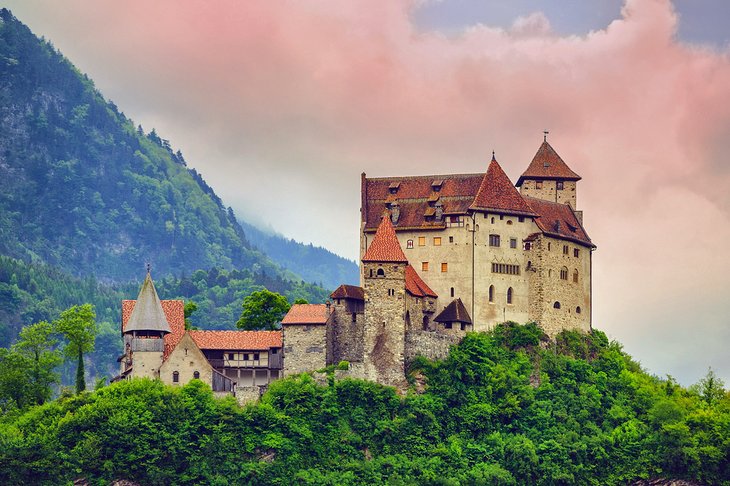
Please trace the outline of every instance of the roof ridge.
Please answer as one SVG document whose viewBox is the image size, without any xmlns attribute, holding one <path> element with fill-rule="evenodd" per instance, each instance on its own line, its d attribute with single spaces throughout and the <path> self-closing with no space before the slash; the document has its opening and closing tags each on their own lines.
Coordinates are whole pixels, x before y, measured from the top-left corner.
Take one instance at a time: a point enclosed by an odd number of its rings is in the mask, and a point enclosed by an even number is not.
<svg viewBox="0 0 730 486">
<path fill-rule="evenodd" d="M 526 179 L 551 179 L 572 180 L 577 181 L 582 178 L 571 169 L 549 143 L 544 140 L 527 168 L 519 178 L 516 184 L 519 188 Z"/>
<path fill-rule="evenodd" d="M 407 263 L 408 261 L 397 238 L 395 230 L 391 221 L 389 211 L 385 211 L 371 243 L 362 258 L 362 262 L 390 262 Z"/>
<path fill-rule="evenodd" d="M 496 159 L 492 159 L 489 164 L 487 171 L 469 209 L 473 210 L 478 209 L 485 209 L 497 211 L 514 211 L 528 215 L 534 215 L 533 209 L 529 206 L 515 187 Z"/>
</svg>

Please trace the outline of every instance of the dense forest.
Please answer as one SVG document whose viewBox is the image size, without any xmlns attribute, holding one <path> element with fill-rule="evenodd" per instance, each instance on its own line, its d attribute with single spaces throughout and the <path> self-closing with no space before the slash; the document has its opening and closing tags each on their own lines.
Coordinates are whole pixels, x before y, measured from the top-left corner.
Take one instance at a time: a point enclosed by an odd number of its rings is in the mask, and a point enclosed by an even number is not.
<svg viewBox="0 0 730 486">
<path fill-rule="evenodd" d="M 306 281 L 277 263 L 249 243 L 239 222 L 197 171 L 189 168 L 181 152 L 152 130 L 146 133 L 96 90 L 91 80 L 81 73 L 48 42 L 39 39 L 6 9 L 0 9 L 0 347 L 10 346 L 23 327 L 39 321 L 56 319 L 64 308 L 88 302 L 94 305 L 100 336 L 90 370 L 103 374 L 112 368 L 119 345 L 120 300 L 136 298 L 146 263 L 151 263 L 162 298 L 193 300 L 199 308 L 191 317 L 192 326 L 232 328 L 240 313 L 243 296 L 265 287 L 286 296 L 291 303 L 300 297 L 311 302 L 324 302 L 329 291 Z M 331 281 L 318 270 L 317 279 Z"/>
<path fill-rule="evenodd" d="M 359 285 L 359 268 L 356 263 L 341 257 L 325 249 L 311 244 L 307 245 L 286 238 L 275 232 L 267 232 L 243 221 L 239 221 L 248 239 L 253 246 L 262 250 L 271 258 L 285 268 L 299 275 L 307 281 L 319 283 L 323 288 L 334 289 L 342 284 Z"/>
<path fill-rule="evenodd" d="M 132 380 L 20 410 L 7 407 L 0 423 L 0 480 L 5 484 L 57 484 L 83 478 L 94 483 L 126 478 L 144 484 L 430 484 L 437 485 L 480 484 L 611 485 L 649 478 L 686 478 L 705 484 L 730 485 L 730 397 L 712 373 L 687 390 L 670 378 L 662 379 L 646 374 L 615 342 L 609 343 L 603 333 L 564 332 L 551 343 L 535 325 L 519 326 L 508 322 L 489 333 L 470 333 L 442 362 L 417 361 L 410 369 L 411 390 L 401 396 L 392 388 L 357 380 L 328 378 L 325 387 L 306 374 L 274 382 L 260 402 L 241 408 L 233 398 L 215 399 L 207 385 L 195 380 L 185 387 L 167 387 L 158 381 Z"/>
</svg>

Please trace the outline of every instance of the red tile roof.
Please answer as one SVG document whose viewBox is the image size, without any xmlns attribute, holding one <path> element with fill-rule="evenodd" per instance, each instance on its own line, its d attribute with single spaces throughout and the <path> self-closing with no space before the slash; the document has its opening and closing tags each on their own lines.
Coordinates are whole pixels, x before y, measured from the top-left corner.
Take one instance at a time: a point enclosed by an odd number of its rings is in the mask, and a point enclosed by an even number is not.
<svg viewBox="0 0 730 486">
<path fill-rule="evenodd" d="M 282 325 L 305 324 L 319 324 L 323 325 L 327 323 L 329 316 L 327 305 L 323 304 L 294 304 L 290 309 L 281 322 Z"/>
<path fill-rule="evenodd" d="M 384 210 L 388 209 L 387 203 L 397 202 L 400 209 L 400 216 L 395 225 L 397 229 L 414 228 L 432 229 L 445 227 L 445 221 L 436 221 L 425 217 L 426 212 L 433 208 L 436 198 L 442 204 L 444 215 L 466 214 L 483 178 L 483 174 L 455 174 L 453 175 L 437 175 L 385 178 L 363 178 L 362 187 L 362 215 L 366 231 L 373 231 L 379 225 Z M 441 180 L 440 190 L 436 192 L 432 183 Z M 391 194 L 391 186 L 399 187 L 395 193 Z"/>
<path fill-rule="evenodd" d="M 524 200 L 496 160 L 493 158 L 490 163 L 487 171 L 484 176 L 478 191 L 470 208 L 473 210 L 484 210 L 508 213 L 522 215 L 534 216 L 532 209 Z"/>
<path fill-rule="evenodd" d="M 338 287 L 330 296 L 330 298 L 335 299 L 347 299 L 364 300 L 364 291 L 362 287 L 350 285 L 343 284 Z"/>
<path fill-rule="evenodd" d="M 437 298 L 437 294 L 423 281 L 416 271 L 411 265 L 407 265 L 405 273 L 405 288 L 412 296 L 421 297 L 427 296 Z"/>
<path fill-rule="evenodd" d="M 562 204 L 526 196 L 523 196 L 525 200 L 535 212 L 539 214 L 539 217 L 535 219 L 536 224 L 543 233 L 551 236 L 570 240 L 591 247 L 595 247 L 570 206 L 566 204 Z"/>
<path fill-rule="evenodd" d="M 363 262 L 380 262 L 407 263 L 407 259 L 400 245 L 390 218 L 390 215 L 386 212 L 383 216 L 374 237 L 362 259 Z"/>
<path fill-rule="evenodd" d="M 282 331 L 249 331 L 227 330 L 192 330 L 188 332 L 198 347 L 202 350 L 267 350 L 270 348 L 282 348 Z"/>
<path fill-rule="evenodd" d="M 579 175 L 572 171 L 551 146 L 548 142 L 544 141 L 528 167 L 518 180 L 516 186 L 520 187 L 525 179 L 536 179 L 541 180 L 548 179 L 571 180 L 576 181 L 582 179 Z"/>
<path fill-rule="evenodd" d="M 181 300 L 162 300 L 161 303 L 167 321 L 170 326 L 171 332 L 164 336 L 165 345 L 163 359 L 166 359 L 180 340 L 185 332 L 184 311 L 184 302 Z M 124 332 L 128 321 L 136 304 L 136 300 L 122 300 L 122 332 Z"/>
</svg>

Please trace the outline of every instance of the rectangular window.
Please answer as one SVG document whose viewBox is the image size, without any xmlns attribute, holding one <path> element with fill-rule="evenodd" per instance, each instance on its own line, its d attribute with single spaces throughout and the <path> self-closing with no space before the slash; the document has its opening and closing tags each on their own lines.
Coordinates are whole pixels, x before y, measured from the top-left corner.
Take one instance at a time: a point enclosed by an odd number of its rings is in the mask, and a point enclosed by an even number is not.
<svg viewBox="0 0 730 486">
<path fill-rule="evenodd" d="M 407 240 L 407 249 L 412 249 L 414 245 L 414 243 L 412 239 L 408 239 L 410 240 Z"/>
<path fill-rule="evenodd" d="M 535 188 L 539 190 L 540 189 L 542 189 L 542 185 L 543 185 L 542 181 L 536 181 L 535 184 Z"/>
<path fill-rule="evenodd" d="M 245 353 L 243 355 L 243 359 L 244 361 L 248 361 L 249 359 L 249 354 Z"/>
<path fill-rule="evenodd" d="M 520 275 L 520 269 L 519 265 L 500 263 L 493 262 L 491 265 L 492 273 L 495 273 L 511 275 Z"/>
<path fill-rule="evenodd" d="M 422 266 L 421 268 L 423 272 L 427 272 L 429 267 L 429 262 L 422 262 Z"/>
<path fill-rule="evenodd" d="M 562 190 L 564 189 L 564 185 L 563 181 L 557 181 L 556 184 L 556 189 L 558 190 Z"/>
<path fill-rule="evenodd" d="M 441 263 L 441 272 L 447 272 L 448 270 L 448 264 L 446 263 Z"/>
<path fill-rule="evenodd" d="M 453 240 L 454 242 L 453 236 L 449 236 L 449 243 L 453 243 Z"/>
<path fill-rule="evenodd" d="M 421 236 L 419 237 L 418 238 L 418 246 L 425 246 L 426 242 L 426 238 L 422 236 Z"/>
<path fill-rule="evenodd" d="M 436 246 L 441 246 L 441 237 L 434 237 L 433 240 L 433 245 Z"/>
<path fill-rule="evenodd" d="M 500 235 L 493 234 L 489 234 L 489 246 L 495 247 L 499 247 L 500 245 Z"/>
<path fill-rule="evenodd" d="M 260 354 L 258 353 L 254 353 L 253 356 L 253 360 L 258 361 L 260 358 Z"/>
<path fill-rule="evenodd" d="M 450 295 L 453 299 L 455 293 L 454 288 L 455 287 L 451 287 L 450 290 Z"/>
<path fill-rule="evenodd" d="M 568 255 L 569 253 L 569 247 L 567 245 L 563 245 L 563 253 L 564 255 Z"/>
<path fill-rule="evenodd" d="M 517 239 L 515 238 L 511 238 L 510 241 L 510 248 L 515 249 L 517 248 Z"/>
<path fill-rule="evenodd" d="M 524 218 L 523 216 L 519 216 L 518 219 L 518 220 L 520 223 L 524 222 Z"/>
<path fill-rule="evenodd" d="M 579 257 L 579 249 L 575 248 L 577 249 L 574 249 L 574 257 Z"/>
<path fill-rule="evenodd" d="M 228 355 L 228 359 L 230 360 L 234 360 L 234 355 L 233 353 L 229 353 Z"/>
</svg>

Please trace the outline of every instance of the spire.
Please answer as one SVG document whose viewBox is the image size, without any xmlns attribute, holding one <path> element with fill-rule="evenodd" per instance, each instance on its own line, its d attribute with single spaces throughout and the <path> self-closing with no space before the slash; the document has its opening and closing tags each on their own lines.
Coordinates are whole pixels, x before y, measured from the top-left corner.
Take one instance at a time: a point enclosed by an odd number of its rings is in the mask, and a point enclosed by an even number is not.
<svg viewBox="0 0 730 486">
<path fill-rule="evenodd" d="M 497 212 L 502 212 L 529 215 L 534 215 L 534 213 L 513 185 L 509 178 L 494 158 L 490 163 L 487 171 L 482 181 L 478 191 L 470 207 L 473 210 L 491 210 Z"/>
<path fill-rule="evenodd" d="M 123 332 L 140 331 L 154 331 L 166 333 L 172 332 L 165 315 L 159 298 L 157 294 L 150 274 L 150 270 L 148 265 L 148 271 L 133 310 L 125 328 Z"/>
<path fill-rule="evenodd" d="M 545 131 L 544 140 L 533 159 L 526 170 L 518 179 L 516 186 L 520 187 L 525 179 L 575 181 L 581 180 L 581 177 L 571 170 L 546 140 L 547 133 Z"/>
<path fill-rule="evenodd" d="M 396 236 L 395 228 L 393 227 L 389 213 L 386 211 L 383 216 L 372 241 L 362 259 L 363 262 L 382 262 L 407 263 L 408 261 Z"/>
</svg>

